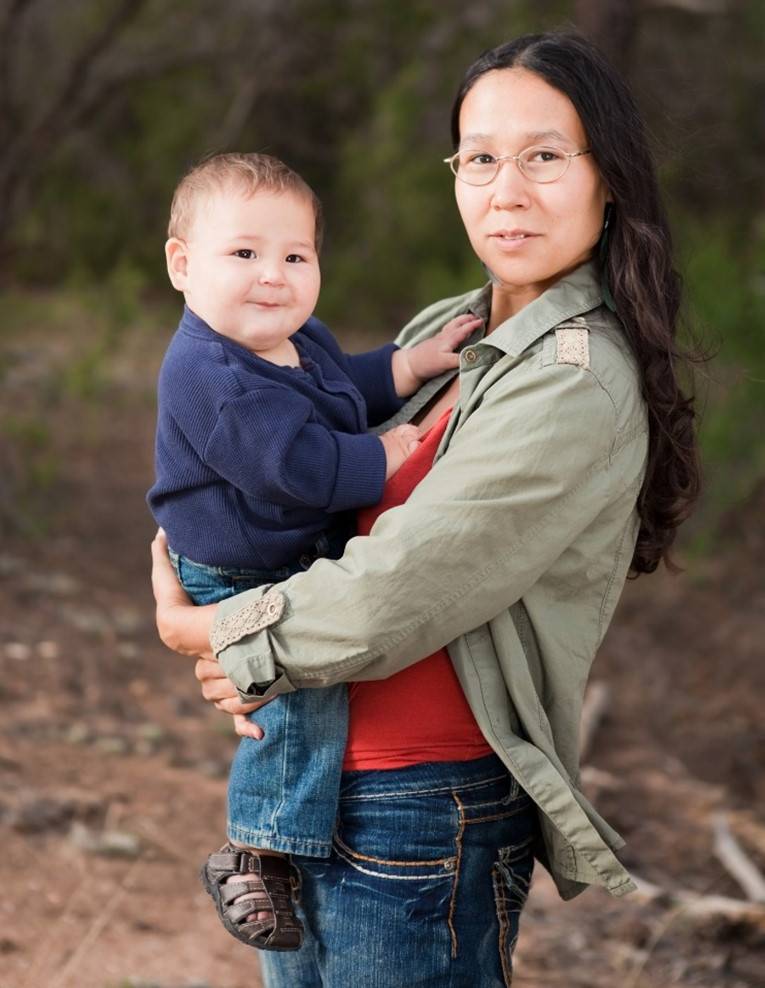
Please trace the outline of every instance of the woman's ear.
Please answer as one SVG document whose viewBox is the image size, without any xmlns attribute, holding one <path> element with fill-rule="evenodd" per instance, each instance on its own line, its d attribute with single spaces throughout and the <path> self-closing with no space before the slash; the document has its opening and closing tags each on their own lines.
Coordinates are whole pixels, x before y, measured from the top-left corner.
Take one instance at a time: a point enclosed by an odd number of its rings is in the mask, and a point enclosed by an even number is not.
<svg viewBox="0 0 765 988">
<path fill-rule="evenodd" d="M 166 242 L 165 249 L 166 261 L 168 274 L 173 287 L 182 292 L 186 290 L 187 284 L 188 249 L 186 243 L 178 238 L 174 237 Z"/>
</svg>

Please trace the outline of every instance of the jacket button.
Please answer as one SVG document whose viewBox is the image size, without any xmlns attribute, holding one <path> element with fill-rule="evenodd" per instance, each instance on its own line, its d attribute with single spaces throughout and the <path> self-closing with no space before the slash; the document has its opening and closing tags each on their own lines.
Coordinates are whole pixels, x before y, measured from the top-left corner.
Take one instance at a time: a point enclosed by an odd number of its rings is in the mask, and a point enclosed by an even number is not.
<svg viewBox="0 0 765 988">
<path fill-rule="evenodd" d="M 313 560 L 311 556 L 304 554 L 299 559 L 300 564 L 305 570 L 309 569 L 312 564 Z"/>
<path fill-rule="evenodd" d="M 465 362 L 471 364 L 475 363 L 478 358 L 478 355 L 476 351 L 472 349 L 467 349 L 462 352 Z"/>
</svg>

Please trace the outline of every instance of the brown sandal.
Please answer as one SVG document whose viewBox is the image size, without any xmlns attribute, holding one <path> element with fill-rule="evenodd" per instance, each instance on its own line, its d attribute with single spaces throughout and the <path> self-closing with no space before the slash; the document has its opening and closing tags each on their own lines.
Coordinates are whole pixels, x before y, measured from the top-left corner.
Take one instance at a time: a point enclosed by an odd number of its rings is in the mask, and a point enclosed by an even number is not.
<svg viewBox="0 0 765 988">
<path fill-rule="evenodd" d="M 296 867 L 285 857 L 259 853 L 225 844 L 219 851 L 210 854 L 200 873 L 202 884 L 214 900 L 218 914 L 226 930 L 243 943 L 264 950 L 284 951 L 300 949 L 303 939 L 303 926 L 293 911 L 293 897 L 299 899 L 300 875 Z M 249 915 L 266 911 L 271 913 L 271 918 L 247 921 Z M 226 882 L 236 874 L 248 875 L 248 881 Z M 244 899 L 240 898 L 249 892 L 256 895 Z"/>
</svg>

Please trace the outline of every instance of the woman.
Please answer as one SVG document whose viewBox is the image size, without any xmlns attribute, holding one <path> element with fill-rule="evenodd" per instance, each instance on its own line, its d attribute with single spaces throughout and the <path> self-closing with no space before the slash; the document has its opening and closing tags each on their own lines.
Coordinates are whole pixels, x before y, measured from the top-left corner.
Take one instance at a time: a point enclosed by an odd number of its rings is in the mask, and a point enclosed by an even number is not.
<svg viewBox="0 0 765 988">
<path fill-rule="evenodd" d="M 406 345 L 433 334 L 446 318 L 467 311 L 483 316 L 486 328 L 463 348 L 458 377 L 423 388 L 401 413 L 427 433 L 414 476 L 373 525 L 368 518 L 340 561 L 323 560 L 283 584 L 240 595 L 214 609 L 191 608 L 174 582 L 159 540 L 154 545 L 158 624 L 163 641 L 181 652 L 204 655 L 210 635 L 221 665 L 203 657 L 196 665 L 205 697 L 236 716 L 239 733 L 259 736 L 243 715 L 282 691 L 351 681 L 350 730 L 333 857 L 300 861 L 306 944 L 297 954 L 263 955 L 268 986 L 490 986 L 510 984 L 514 943 L 535 857 L 544 862 L 565 899 L 596 883 L 618 896 L 635 887 L 613 852 L 624 843 L 584 798 L 578 787 L 578 723 L 587 675 L 629 570 L 651 573 L 666 554 L 698 491 L 692 404 L 677 381 L 681 358 L 674 343 L 680 290 L 653 167 L 634 102 L 619 78 L 589 43 L 568 35 L 525 36 L 482 55 L 467 71 L 453 108 L 455 194 L 469 240 L 491 276 L 487 288 L 432 305 L 404 329 L 398 341 Z"/>
</svg>

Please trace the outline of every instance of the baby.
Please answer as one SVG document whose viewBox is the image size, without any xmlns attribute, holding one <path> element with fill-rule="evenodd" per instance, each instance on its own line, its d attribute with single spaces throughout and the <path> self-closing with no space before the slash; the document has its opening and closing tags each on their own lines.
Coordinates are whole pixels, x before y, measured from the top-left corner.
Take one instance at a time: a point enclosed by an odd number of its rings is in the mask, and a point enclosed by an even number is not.
<svg viewBox="0 0 765 988">
<path fill-rule="evenodd" d="M 345 355 L 327 328 L 312 315 L 320 289 L 321 206 L 305 181 L 275 157 L 257 154 L 221 154 L 203 161 L 184 177 L 175 191 L 165 252 L 170 281 L 185 296 L 185 309 L 160 370 L 155 482 L 147 497 L 155 519 L 167 532 L 173 563 L 184 587 L 196 604 L 212 603 L 255 586 L 280 581 L 309 567 L 318 557 L 339 558 L 353 530 L 353 510 L 379 502 L 385 482 L 418 445 L 418 428 L 405 424 L 377 436 L 366 430 L 390 418 L 423 381 L 458 366 L 457 348 L 481 321 L 464 315 L 446 324 L 439 335 L 404 351 L 391 344 L 357 355 Z M 292 907 L 300 876 L 286 854 L 326 857 L 330 854 L 347 728 L 347 694 L 345 686 L 289 692 L 256 713 L 263 739 L 243 738 L 233 762 L 228 791 L 228 842 L 203 865 L 202 879 L 227 930 L 244 943 L 263 949 L 290 950 L 301 946 L 303 929 Z"/>
</svg>

